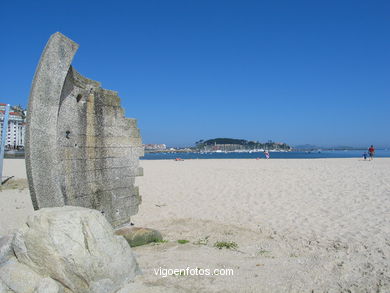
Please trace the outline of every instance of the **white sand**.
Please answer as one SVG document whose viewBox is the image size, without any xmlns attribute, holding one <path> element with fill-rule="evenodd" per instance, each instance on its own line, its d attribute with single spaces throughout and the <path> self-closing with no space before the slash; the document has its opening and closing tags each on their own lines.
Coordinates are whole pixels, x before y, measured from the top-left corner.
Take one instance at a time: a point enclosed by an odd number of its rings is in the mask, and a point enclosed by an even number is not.
<svg viewBox="0 0 390 293">
<path fill-rule="evenodd" d="M 0 191 L 0 236 L 11 233 L 25 222 L 27 216 L 33 213 L 33 209 L 31 200 L 28 189 L 18 190 L 20 189 L 14 189 L 12 190 L 6 190 Z M 3 177 L 9 177 L 13 176 L 17 179 L 26 179 L 25 160 L 21 159 L 5 159 L 4 162 Z"/>
<path fill-rule="evenodd" d="M 27 178 L 25 166 L 25 160 L 21 159 L 6 159 L 3 161 L 4 167 L 3 172 L 3 176 L 6 177 L 13 176 L 17 178 Z"/>
<path fill-rule="evenodd" d="M 150 286 L 169 287 L 181 292 L 313 292 L 343 292 L 348 289 L 352 292 L 390 292 L 390 159 L 376 159 L 372 162 L 354 159 L 264 160 L 188 160 L 182 162 L 168 161 L 141 161 L 145 175 L 137 180 L 143 199 L 139 214 L 132 219 L 135 225 L 159 229 L 169 242 L 134 248 L 144 275 L 139 278 Z M 0 234 L 8 233 L 17 227 L 32 210 L 27 191 L 1 191 L 0 216 Z M 203 269 L 230 268 L 234 270 L 234 277 L 212 276 L 171 276 L 163 278 L 153 273 L 161 267 L 173 269 L 190 267 Z M 6 160 L 6 172 L 24 176 L 23 160 Z M 238 244 L 237 250 L 219 250 L 212 245 L 218 241 L 232 241 Z M 193 244 L 208 236 L 207 245 Z M 178 239 L 190 240 L 189 244 L 177 244 Z"/>
</svg>

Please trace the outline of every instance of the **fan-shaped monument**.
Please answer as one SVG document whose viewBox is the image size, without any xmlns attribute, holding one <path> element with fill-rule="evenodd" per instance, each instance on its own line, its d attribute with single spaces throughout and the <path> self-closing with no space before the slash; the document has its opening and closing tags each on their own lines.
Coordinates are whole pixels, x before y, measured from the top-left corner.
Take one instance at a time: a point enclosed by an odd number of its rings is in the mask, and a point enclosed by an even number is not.
<svg viewBox="0 0 390 293">
<path fill-rule="evenodd" d="M 71 64 L 79 45 L 60 33 L 55 33 L 50 38 L 43 52 L 36 70 L 29 99 L 26 136 L 26 165 L 30 191 L 34 209 L 49 207 L 57 207 L 69 205 L 96 209 L 102 212 L 113 227 L 119 227 L 130 222 L 130 217 L 138 212 L 138 207 L 141 201 L 134 177 L 142 175 L 142 170 L 139 166 L 139 157 L 144 154 L 139 130 L 135 119 L 125 118 L 117 92 L 103 89 L 99 82 L 89 79 L 79 74 Z"/>
</svg>

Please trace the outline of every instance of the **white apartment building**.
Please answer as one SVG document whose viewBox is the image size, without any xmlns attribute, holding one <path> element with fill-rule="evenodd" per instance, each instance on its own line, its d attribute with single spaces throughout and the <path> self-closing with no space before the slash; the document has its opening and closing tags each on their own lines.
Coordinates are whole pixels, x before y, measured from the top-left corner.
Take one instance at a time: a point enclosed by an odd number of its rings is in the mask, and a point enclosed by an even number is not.
<svg viewBox="0 0 390 293">
<path fill-rule="evenodd" d="M 8 122 L 8 128 L 6 140 L 5 145 L 7 149 L 14 149 L 24 147 L 25 139 L 25 122 L 23 118 L 21 113 L 15 112 L 10 111 Z M 6 104 L 0 103 L 0 126 L 2 131 L 5 112 Z M 1 135 L 0 138 L 1 141 Z"/>
</svg>

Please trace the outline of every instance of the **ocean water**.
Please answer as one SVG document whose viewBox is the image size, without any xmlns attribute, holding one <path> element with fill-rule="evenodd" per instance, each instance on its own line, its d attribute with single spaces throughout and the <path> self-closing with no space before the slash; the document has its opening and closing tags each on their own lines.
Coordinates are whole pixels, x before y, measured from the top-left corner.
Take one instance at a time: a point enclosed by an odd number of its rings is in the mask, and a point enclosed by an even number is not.
<svg viewBox="0 0 390 293">
<path fill-rule="evenodd" d="M 145 156 L 140 158 L 142 160 L 172 160 L 176 158 L 189 159 L 248 159 L 265 158 L 264 153 L 260 152 L 254 153 L 146 153 Z M 362 150 L 350 150 L 346 151 L 332 151 L 310 152 L 270 152 L 270 159 L 305 159 L 328 158 L 362 158 L 364 151 Z M 377 150 L 374 157 L 390 157 L 390 150 Z"/>
</svg>

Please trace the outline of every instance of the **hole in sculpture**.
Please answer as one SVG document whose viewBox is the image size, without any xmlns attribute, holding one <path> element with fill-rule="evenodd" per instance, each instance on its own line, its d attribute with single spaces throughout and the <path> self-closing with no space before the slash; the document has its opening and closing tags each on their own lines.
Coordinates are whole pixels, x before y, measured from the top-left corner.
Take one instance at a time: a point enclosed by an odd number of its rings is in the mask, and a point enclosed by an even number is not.
<svg viewBox="0 0 390 293">
<path fill-rule="evenodd" d="M 80 95 L 79 93 L 76 98 L 77 103 L 81 101 L 82 97 L 81 93 Z"/>
<path fill-rule="evenodd" d="M 66 138 L 69 139 L 70 138 L 69 135 L 70 135 L 70 131 L 68 129 L 66 132 Z"/>
</svg>

